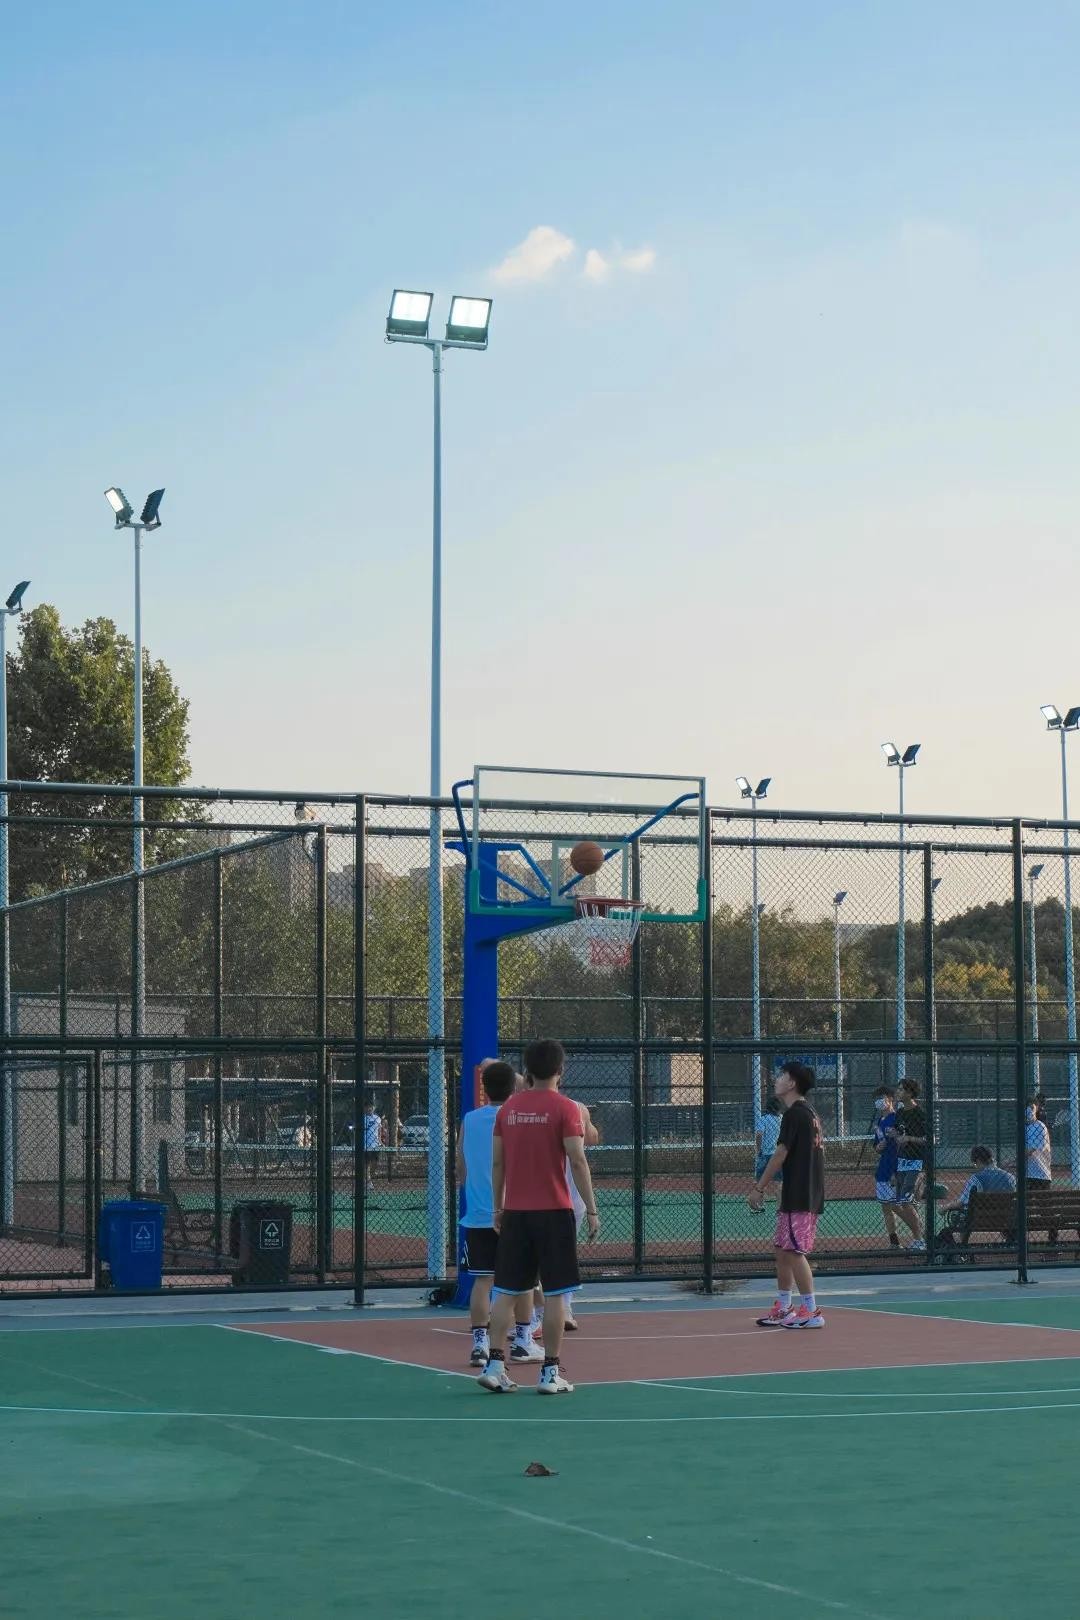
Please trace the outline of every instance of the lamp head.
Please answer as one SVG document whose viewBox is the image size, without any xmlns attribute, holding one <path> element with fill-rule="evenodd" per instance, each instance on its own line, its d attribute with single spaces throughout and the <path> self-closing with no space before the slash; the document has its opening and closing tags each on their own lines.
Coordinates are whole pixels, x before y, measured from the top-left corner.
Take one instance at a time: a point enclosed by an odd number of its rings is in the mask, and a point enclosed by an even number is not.
<svg viewBox="0 0 1080 1620">
<path fill-rule="evenodd" d="M 1029 879 L 1033 882 L 1038 879 L 1044 869 L 1044 863 L 1036 863 L 1029 869 Z"/>
<path fill-rule="evenodd" d="M 148 496 L 139 520 L 141 525 L 148 530 L 152 530 L 161 526 L 161 520 L 159 514 L 160 505 L 165 492 L 163 488 L 152 491 Z"/>
<path fill-rule="evenodd" d="M 741 796 L 745 798 L 751 797 L 753 792 L 750 782 L 745 776 L 740 776 L 736 778 L 736 784 L 740 791 Z"/>
<path fill-rule="evenodd" d="M 428 338 L 433 294 L 403 289 L 394 289 L 386 323 L 386 338 L 390 340 L 406 338 L 423 341 Z"/>
<path fill-rule="evenodd" d="M 760 780 L 755 790 L 755 796 L 758 798 L 765 798 L 772 779 L 767 777 Z"/>
<path fill-rule="evenodd" d="M 487 348 L 492 301 L 485 298 L 464 297 L 455 295 L 452 299 L 446 330 L 446 341 L 478 348 Z"/>
<path fill-rule="evenodd" d="M 115 525 L 117 529 L 129 525 L 133 516 L 133 508 L 122 490 L 117 486 L 112 486 L 105 491 L 105 497 L 113 511 L 115 515 Z"/>
<path fill-rule="evenodd" d="M 1048 729 L 1054 730 L 1061 729 L 1063 725 L 1063 718 L 1056 705 L 1046 704 L 1040 706 L 1040 711 L 1046 721 Z"/>
<path fill-rule="evenodd" d="M 9 613 L 16 614 L 22 612 L 22 599 L 30 583 L 27 579 L 17 584 L 4 605 Z"/>
<path fill-rule="evenodd" d="M 882 742 L 881 748 L 886 757 L 887 764 L 892 766 L 901 764 L 901 756 L 899 751 L 895 744 L 890 742 Z"/>
<path fill-rule="evenodd" d="M 913 765 L 920 750 L 921 744 L 916 743 L 908 746 L 902 757 L 901 763 L 905 766 Z"/>
<path fill-rule="evenodd" d="M 835 896 L 833 904 L 837 907 L 841 906 L 847 898 L 847 891 L 838 891 Z"/>
</svg>

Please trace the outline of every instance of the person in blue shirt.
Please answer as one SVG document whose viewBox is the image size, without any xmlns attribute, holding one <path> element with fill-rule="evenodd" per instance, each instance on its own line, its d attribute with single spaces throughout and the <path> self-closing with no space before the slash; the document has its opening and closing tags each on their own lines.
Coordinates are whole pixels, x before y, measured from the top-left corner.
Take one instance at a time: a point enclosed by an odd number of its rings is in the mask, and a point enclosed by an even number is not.
<svg viewBox="0 0 1080 1620">
<path fill-rule="evenodd" d="M 756 1155 L 754 1174 L 754 1179 L 759 1180 L 777 1146 L 780 1131 L 782 1108 L 775 1097 L 770 1097 L 767 1101 L 761 1123 L 761 1129 L 755 1133 Z M 773 1184 L 779 1201 L 782 1171 L 773 1176 Z"/>
<path fill-rule="evenodd" d="M 879 1156 L 875 1172 L 875 1195 L 880 1205 L 890 1247 L 900 1247 L 896 1224 L 897 1213 L 912 1232 L 914 1241 L 921 1240 L 921 1229 L 917 1211 L 912 1203 L 901 1201 L 896 1182 L 899 1151 L 896 1135 L 897 1115 L 895 1093 L 889 1085 L 882 1085 L 875 1093 L 875 1120 L 872 1139 Z"/>
<path fill-rule="evenodd" d="M 473 1343 L 469 1364 L 485 1367 L 490 1355 L 490 1307 L 498 1237 L 495 1227 L 492 1171 L 494 1122 L 500 1108 L 515 1090 L 517 1077 L 510 1063 L 490 1059 L 481 1066 L 481 1082 L 486 1102 L 466 1113 L 459 1128 L 456 1159 L 458 1183 L 465 1191 L 462 1267 L 474 1276 L 469 1300 Z M 543 1352 L 533 1349 L 527 1324 L 516 1334 L 512 1360 L 543 1360 Z"/>
<path fill-rule="evenodd" d="M 996 1164 L 991 1149 L 978 1144 L 971 1151 L 970 1159 L 975 1169 L 962 1190 L 954 1200 L 941 1206 L 942 1213 L 967 1208 L 972 1191 L 991 1192 L 1015 1192 L 1016 1181 L 1013 1175 Z"/>
</svg>

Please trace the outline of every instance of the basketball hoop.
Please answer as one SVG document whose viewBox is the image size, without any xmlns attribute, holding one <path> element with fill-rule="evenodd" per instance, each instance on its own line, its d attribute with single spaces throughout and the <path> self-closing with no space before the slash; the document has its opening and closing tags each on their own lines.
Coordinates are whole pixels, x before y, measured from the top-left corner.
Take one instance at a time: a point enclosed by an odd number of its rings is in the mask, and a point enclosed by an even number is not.
<svg viewBox="0 0 1080 1620">
<path fill-rule="evenodd" d="M 635 939 L 640 925 L 644 902 L 623 897 L 582 896 L 575 899 L 576 920 L 568 927 L 575 928 L 586 949 L 590 966 L 603 969 L 621 968 L 629 964 Z"/>
</svg>

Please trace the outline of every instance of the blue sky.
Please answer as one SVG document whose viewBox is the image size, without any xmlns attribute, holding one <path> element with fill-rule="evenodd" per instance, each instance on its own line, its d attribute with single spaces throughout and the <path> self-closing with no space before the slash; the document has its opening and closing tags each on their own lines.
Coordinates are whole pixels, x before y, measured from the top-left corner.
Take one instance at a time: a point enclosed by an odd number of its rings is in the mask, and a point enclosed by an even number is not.
<svg viewBox="0 0 1080 1620">
<path fill-rule="evenodd" d="M 484 760 L 707 775 L 720 803 L 737 773 L 773 774 L 777 804 L 889 808 L 896 788 L 877 745 L 922 741 L 912 809 L 1053 814 L 1057 764 L 1037 704 L 1080 701 L 1075 641 L 1080 242 L 1080 128 L 1074 84 L 1080 17 L 1076 4 L 765 4 L 365 6 L 333 3 L 43 4 L 6 23 L 0 106 L 7 245 L 0 262 L 6 387 L 0 409 L 8 569 L 73 623 L 102 612 L 131 629 L 130 554 L 100 495 L 115 480 L 134 498 L 165 483 L 164 528 L 146 542 L 146 638 L 192 700 L 193 779 L 207 784 L 417 791 L 426 786 L 431 378 L 425 354 L 381 342 L 393 285 L 495 295 L 490 351 L 446 360 L 446 780 Z M 507 278 L 506 258 L 529 241 L 553 252 L 524 252 L 529 275 Z"/>
</svg>

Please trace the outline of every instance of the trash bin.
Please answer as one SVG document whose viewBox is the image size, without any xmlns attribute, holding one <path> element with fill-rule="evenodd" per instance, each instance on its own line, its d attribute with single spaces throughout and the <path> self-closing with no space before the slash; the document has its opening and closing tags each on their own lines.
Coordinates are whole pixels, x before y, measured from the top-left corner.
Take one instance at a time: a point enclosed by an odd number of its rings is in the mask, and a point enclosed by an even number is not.
<svg viewBox="0 0 1080 1620">
<path fill-rule="evenodd" d="M 270 1287 L 287 1285 L 290 1274 L 293 1211 L 291 1205 L 278 1202 L 252 1202 L 234 1205 L 230 1217 L 230 1250 L 239 1263 L 231 1279 L 235 1287 Z"/>
<path fill-rule="evenodd" d="M 166 1206 L 155 1201 L 133 1200 L 114 1200 L 104 1204 L 100 1211 L 98 1231 L 99 1252 L 102 1262 L 108 1266 L 110 1284 L 118 1290 L 152 1290 L 161 1288 L 163 1263 L 163 1238 Z"/>
</svg>

